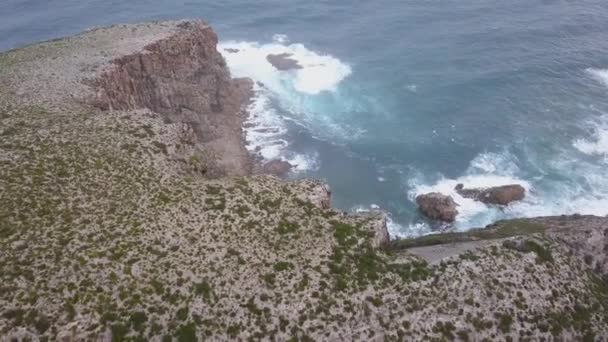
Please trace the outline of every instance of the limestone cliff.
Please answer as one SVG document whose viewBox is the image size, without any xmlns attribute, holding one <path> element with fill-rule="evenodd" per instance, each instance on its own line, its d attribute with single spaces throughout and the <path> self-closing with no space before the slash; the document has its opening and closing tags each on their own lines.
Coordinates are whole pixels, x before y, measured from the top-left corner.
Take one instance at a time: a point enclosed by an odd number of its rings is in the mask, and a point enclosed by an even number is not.
<svg viewBox="0 0 608 342">
<path fill-rule="evenodd" d="M 608 287 L 601 277 L 606 271 L 606 218 L 573 217 L 507 221 L 480 231 L 433 236 L 387 243 L 386 218 L 380 214 L 348 215 L 330 209 L 330 188 L 317 181 L 284 182 L 269 176 L 248 176 L 248 159 L 242 140 L 241 122 L 248 91 L 247 81 L 232 80 L 215 46 L 217 38 L 209 26 L 196 20 L 107 27 L 91 30 L 70 38 L 37 44 L 0 54 L 0 340 L 22 339 L 55 341 L 110 340 L 194 341 L 199 340 L 368 340 L 372 341 L 433 340 L 601 340 L 608 336 Z"/>
<path fill-rule="evenodd" d="M 161 115 L 165 122 L 179 124 L 191 135 L 185 142 L 195 147 L 189 151 L 171 151 L 179 162 L 194 158 L 199 162 L 197 169 L 208 176 L 245 175 L 251 171 L 250 160 L 243 142 L 242 124 L 246 114 L 243 110 L 250 96 L 251 81 L 247 79 L 232 79 L 223 58 L 216 49 L 218 39 L 211 27 L 201 21 L 179 21 L 150 24 L 119 25 L 91 30 L 76 36 L 8 52 L 2 58 L 5 68 L 0 79 L 0 89 L 19 103 L 55 107 L 94 106 L 102 110 L 128 111 L 134 109 L 147 109 Z M 8 68 L 17 63 L 18 69 Z"/>
</svg>

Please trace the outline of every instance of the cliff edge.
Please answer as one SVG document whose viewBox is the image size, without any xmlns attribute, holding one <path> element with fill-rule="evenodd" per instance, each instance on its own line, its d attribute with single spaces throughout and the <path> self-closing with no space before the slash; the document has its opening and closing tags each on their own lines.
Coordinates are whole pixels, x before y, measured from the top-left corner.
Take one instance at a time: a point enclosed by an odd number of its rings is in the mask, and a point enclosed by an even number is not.
<svg viewBox="0 0 608 342">
<path fill-rule="evenodd" d="M 178 148 L 170 151 L 178 159 L 196 158 L 199 162 L 198 170 L 210 177 L 245 175 L 251 172 L 250 159 L 244 145 L 242 127 L 246 114 L 243 110 L 249 99 L 252 81 L 245 79 L 232 79 L 223 58 L 216 48 L 218 39 L 211 27 L 200 21 L 177 21 L 170 22 L 124 25 L 93 29 L 76 36 L 30 46 L 3 54 L 0 60 L 0 89 L 5 100 L 9 98 L 21 106 L 39 106 L 50 109 L 66 109 L 94 112 L 94 108 L 104 111 L 128 111 L 138 109 L 146 109 L 160 115 L 164 122 L 180 125 L 196 148 L 189 151 Z"/>
</svg>

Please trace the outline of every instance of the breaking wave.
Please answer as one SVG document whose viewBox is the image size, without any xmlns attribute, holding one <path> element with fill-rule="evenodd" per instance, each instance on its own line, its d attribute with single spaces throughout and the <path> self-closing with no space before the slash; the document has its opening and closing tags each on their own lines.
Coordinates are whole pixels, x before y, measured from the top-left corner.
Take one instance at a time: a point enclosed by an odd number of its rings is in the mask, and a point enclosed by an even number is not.
<svg viewBox="0 0 608 342">
<path fill-rule="evenodd" d="M 339 125 L 333 122 L 329 113 L 332 108 L 323 108 L 327 97 L 334 97 L 341 82 L 352 73 L 351 67 L 333 56 L 320 54 L 309 49 L 302 44 L 290 44 L 288 36 L 276 34 L 272 43 L 263 44 L 256 42 L 229 41 L 220 43 L 218 48 L 225 58 L 233 76 L 250 78 L 256 83 L 254 87 L 255 95 L 249 108 L 250 116 L 245 126 L 248 149 L 265 160 L 280 159 L 290 162 L 297 171 L 314 170 L 319 167 L 318 153 L 297 153 L 289 149 L 290 141 L 288 130 L 289 121 L 311 130 L 312 136 L 319 134 L 316 128 L 321 127 L 331 131 L 324 135 L 329 136 L 333 134 L 346 136 L 349 134 Z M 267 60 L 267 56 L 284 54 L 296 62 L 302 68 L 290 70 L 278 70 Z"/>
</svg>

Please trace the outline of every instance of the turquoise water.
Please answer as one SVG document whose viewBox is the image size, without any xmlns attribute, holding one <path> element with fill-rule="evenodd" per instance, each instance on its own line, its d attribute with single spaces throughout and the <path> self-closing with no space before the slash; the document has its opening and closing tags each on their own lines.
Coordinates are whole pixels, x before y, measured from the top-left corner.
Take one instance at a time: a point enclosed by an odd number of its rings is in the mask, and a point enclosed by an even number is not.
<svg viewBox="0 0 608 342">
<path fill-rule="evenodd" d="M 249 76 L 262 83 L 251 110 L 253 127 L 247 132 L 251 150 L 258 146 L 265 157 L 287 159 L 298 165 L 291 177 L 314 177 L 328 180 L 334 191 L 334 205 L 345 210 L 364 210 L 377 206 L 392 213 L 391 232 L 396 235 L 416 235 L 440 228 L 465 229 L 508 217 L 576 213 L 608 215 L 608 1 L 525 0 L 365 1 L 280 2 L 276 1 L 226 1 L 218 2 L 184 1 L 41 1 L 4 0 L 0 5 L 0 50 L 75 33 L 89 27 L 113 23 L 201 16 L 212 24 L 222 39 L 220 49 L 239 48 L 238 54 L 225 53 L 232 72 L 238 76 Z M 453 195 L 453 186 L 458 182 L 477 187 L 519 182 L 529 189 L 527 200 L 504 209 L 493 208 L 455 196 L 462 212 L 453 227 L 439 227 L 419 215 L 412 200 L 417 193 L 436 190 Z M 277 72 L 264 61 L 266 53 L 290 52 L 305 68 L 299 71 Z"/>
</svg>

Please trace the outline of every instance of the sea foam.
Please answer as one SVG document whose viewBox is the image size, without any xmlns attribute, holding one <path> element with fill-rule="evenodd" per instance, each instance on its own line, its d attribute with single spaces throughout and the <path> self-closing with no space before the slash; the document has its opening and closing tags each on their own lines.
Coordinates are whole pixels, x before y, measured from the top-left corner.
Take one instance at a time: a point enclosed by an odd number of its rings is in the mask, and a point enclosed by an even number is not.
<svg viewBox="0 0 608 342">
<path fill-rule="evenodd" d="M 255 42 L 245 42 L 227 41 L 219 44 L 219 49 L 224 56 L 233 75 L 239 77 L 248 77 L 263 84 L 275 93 L 286 95 L 294 91 L 305 94 L 316 95 L 324 91 L 335 91 L 339 83 L 352 73 L 351 67 L 330 55 L 319 54 L 306 48 L 303 44 L 288 44 L 288 38 L 283 35 L 275 35 L 275 43 L 262 44 Z M 267 55 L 290 54 L 289 58 L 297 61 L 302 68 L 288 71 L 279 71 L 267 61 Z"/>
<path fill-rule="evenodd" d="M 336 92 L 338 85 L 352 73 L 351 67 L 332 56 L 321 54 L 310 50 L 301 44 L 290 44 L 287 35 L 275 34 L 272 43 L 262 44 L 255 42 L 230 41 L 220 43 L 218 49 L 223 55 L 233 76 L 250 78 L 256 82 L 254 89 L 255 96 L 248 110 L 250 115 L 245 126 L 246 137 L 249 151 L 258 155 L 265 160 L 279 159 L 290 162 L 296 171 L 316 170 L 319 166 L 318 152 L 297 153 L 289 150 L 290 143 L 287 132 L 287 119 L 307 127 L 307 117 L 313 117 L 314 121 L 327 123 L 321 126 L 339 130 L 329 118 L 320 116 L 309 108 L 305 103 L 316 102 L 315 98 L 324 94 Z M 273 54 L 288 54 L 290 59 L 296 60 L 301 69 L 282 71 L 278 70 L 267 60 L 267 56 Z M 285 117 L 278 111 L 289 112 L 289 117 Z"/>
<path fill-rule="evenodd" d="M 586 154 L 591 155 L 597 155 L 604 156 L 608 160 L 608 122 L 603 122 L 594 124 L 593 132 L 590 138 L 581 138 L 577 139 L 573 142 L 573 146 L 580 151 Z"/>
<path fill-rule="evenodd" d="M 608 69 L 603 69 L 589 68 L 585 70 L 595 79 L 603 85 L 608 87 Z"/>
</svg>

